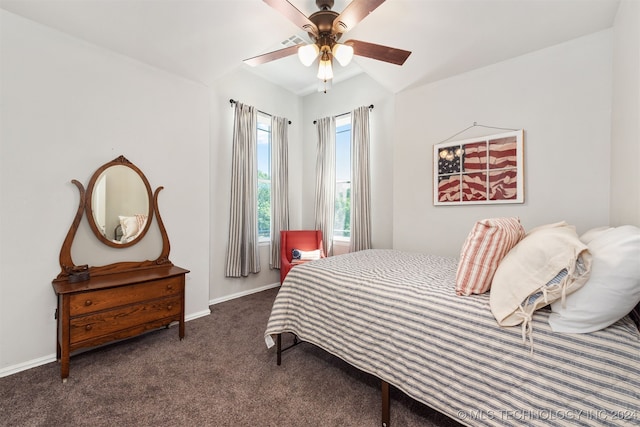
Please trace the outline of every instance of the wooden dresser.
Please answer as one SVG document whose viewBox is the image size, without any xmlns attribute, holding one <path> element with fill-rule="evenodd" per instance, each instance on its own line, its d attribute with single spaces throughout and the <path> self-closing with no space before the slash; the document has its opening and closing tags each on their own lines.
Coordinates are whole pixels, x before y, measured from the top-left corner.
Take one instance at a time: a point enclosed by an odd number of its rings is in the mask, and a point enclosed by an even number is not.
<svg viewBox="0 0 640 427">
<path fill-rule="evenodd" d="M 179 322 L 179 339 L 184 338 L 185 290 L 185 275 L 189 271 L 176 266 L 165 266 L 93 277 L 86 281 L 75 283 L 65 281 L 53 282 L 53 287 L 58 299 L 57 304 L 57 356 L 61 364 L 61 376 L 64 381 L 69 376 L 69 359 L 72 352 L 84 348 L 92 347 L 113 341 L 135 336 L 152 329 L 167 326 L 173 322 Z"/>
<path fill-rule="evenodd" d="M 158 196 L 163 187 L 158 187 L 153 194 L 149 183 L 142 171 L 122 155 L 98 168 L 91 178 L 87 189 L 77 180 L 70 181 L 78 188 L 80 197 L 77 211 L 60 251 L 59 259 L 61 270 L 52 283 L 57 299 L 56 317 L 57 321 L 57 358 L 61 365 L 61 376 L 64 383 L 68 377 L 71 353 L 135 336 L 150 330 L 168 326 L 177 321 L 179 338 L 185 337 L 185 275 L 190 271 L 176 266 L 169 260 L 170 246 L 169 239 L 158 208 Z M 162 239 L 162 247 L 157 259 L 123 261 L 105 265 L 91 266 L 87 264 L 79 265 L 74 262 L 71 249 L 84 213 L 97 240 L 117 251 L 126 250 L 141 241 L 152 224 L 158 228 Z"/>
</svg>

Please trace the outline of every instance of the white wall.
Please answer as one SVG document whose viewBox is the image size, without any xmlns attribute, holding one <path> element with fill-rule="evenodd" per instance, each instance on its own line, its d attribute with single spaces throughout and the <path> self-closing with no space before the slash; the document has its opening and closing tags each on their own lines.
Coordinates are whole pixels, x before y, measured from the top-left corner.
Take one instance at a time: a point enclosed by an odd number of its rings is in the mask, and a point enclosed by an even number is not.
<svg viewBox="0 0 640 427">
<path fill-rule="evenodd" d="M 612 136 L 611 147 L 611 225 L 616 226 L 624 224 L 640 225 L 640 155 L 640 2 L 636 0 L 622 0 L 618 10 L 614 26 L 613 87 Z"/>
<path fill-rule="evenodd" d="M 526 229 L 546 223 L 564 220 L 577 226 L 579 232 L 609 223 L 610 130 L 611 116 L 611 61 L 612 31 L 608 30 L 402 93 L 397 96 L 396 105 L 394 168 L 394 217 L 393 238 L 395 248 L 458 256 L 463 242 L 476 220 L 497 216 L 519 216 Z M 525 204 L 512 205 L 434 207 L 432 199 L 432 146 L 475 123 L 492 126 L 525 129 Z M 452 140 L 501 132 L 477 127 Z"/>
<path fill-rule="evenodd" d="M 314 228 L 315 179 L 317 134 L 313 121 L 319 118 L 337 115 L 351 111 L 360 106 L 374 105 L 374 109 L 370 112 L 370 127 L 371 137 L 370 144 L 371 180 L 372 191 L 371 198 L 372 242 L 373 248 L 390 248 L 392 244 L 393 190 L 393 140 L 395 99 L 393 95 L 366 75 L 361 75 L 342 83 L 336 84 L 326 93 L 320 92 L 304 96 L 303 107 L 303 142 L 304 152 L 302 178 L 303 183 L 302 202 L 302 228 Z M 345 248 L 337 247 L 333 251 L 337 253 L 344 252 Z"/>
<path fill-rule="evenodd" d="M 153 188 L 165 186 L 159 197 L 160 210 L 171 240 L 171 261 L 192 271 L 187 277 L 186 306 L 187 318 L 208 313 L 209 177 L 209 94 L 205 87 L 97 47 L 0 9 L 2 60 L 0 66 L 1 109 L 0 178 L 0 375 L 55 360 L 55 295 L 50 282 L 60 271 L 57 255 L 78 207 L 78 190 L 69 182 L 75 178 L 86 186 L 92 174 L 98 167 L 122 154 L 144 171 Z M 148 259 L 157 255 L 142 246 L 128 249 L 113 249 L 97 243 L 84 219 L 73 251 L 76 263 L 103 264 L 106 258 Z M 88 245 L 78 251 L 78 245 Z"/>
<path fill-rule="evenodd" d="M 303 125 L 301 119 L 301 99 L 292 93 L 265 81 L 242 69 L 240 69 L 219 80 L 211 92 L 211 170 L 210 174 L 211 197 L 210 201 L 211 207 L 210 259 L 211 263 L 209 296 L 212 303 L 218 302 L 279 284 L 279 270 L 271 270 L 269 266 L 269 245 L 260 246 L 260 260 L 261 270 L 259 274 L 252 274 L 245 278 L 226 278 L 224 269 L 225 265 L 229 222 L 231 169 L 234 110 L 228 100 L 233 99 L 255 107 L 259 110 L 272 115 L 288 118 L 292 123 L 289 127 L 290 201 L 291 216 L 290 221 L 292 229 L 300 225 L 300 205 L 301 183 L 297 178 L 301 171 L 301 130 Z"/>
</svg>

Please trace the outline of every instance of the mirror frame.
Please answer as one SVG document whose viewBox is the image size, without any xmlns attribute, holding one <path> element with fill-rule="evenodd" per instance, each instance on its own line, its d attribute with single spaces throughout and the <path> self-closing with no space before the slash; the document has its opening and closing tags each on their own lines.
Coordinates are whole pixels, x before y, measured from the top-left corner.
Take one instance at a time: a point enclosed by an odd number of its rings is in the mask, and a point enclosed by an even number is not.
<svg viewBox="0 0 640 427">
<path fill-rule="evenodd" d="M 86 204 L 85 209 L 88 222 L 95 235 L 102 243 L 115 248 L 124 248 L 132 246 L 139 242 L 145 235 L 149 228 L 153 218 L 153 204 L 152 191 L 149 182 L 141 170 L 123 156 L 122 155 L 117 158 L 103 165 L 96 170 L 92 176 L 87 187 Z M 124 166 L 129 168 L 135 172 L 141 179 L 145 187 L 147 193 L 148 215 L 147 220 L 143 229 L 135 238 L 129 242 L 123 243 L 114 242 L 103 235 L 96 223 L 92 207 L 93 199 L 93 194 L 97 181 L 106 170 L 114 166 Z"/>
<path fill-rule="evenodd" d="M 103 243 L 106 238 L 100 239 L 101 234 L 93 220 L 93 214 L 90 210 L 91 200 L 82 184 L 75 179 L 70 182 L 77 187 L 79 194 L 79 201 L 77 210 L 60 250 L 59 259 L 61 270 L 54 282 L 67 280 L 71 282 L 73 277 L 77 275 L 84 275 L 83 281 L 89 277 L 100 276 L 143 269 L 150 269 L 174 265 L 169 259 L 170 249 L 170 244 L 166 229 L 160 214 L 158 204 L 158 197 L 160 192 L 164 187 L 160 186 L 153 192 L 153 196 L 150 202 L 150 212 L 144 232 L 145 234 L 152 221 L 158 228 L 162 239 L 162 250 L 155 260 L 133 261 L 125 261 L 104 265 L 95 266 L 83 265 L 76 265 L 72 258 L 71 249 L 78 229 L 86 209 L 88 221 L 92 226 L 94 232 Z M 112 161 L 102 166 L 94 173 L 90 185 L 92 189 L 98 176 L 109 166 L 127 164 L 141 176 L 150 195 L 151 191 L 146 176 L 122 155 Z M 118 244 L 114 243 L 108 246 L 119 248 L 131 246 L 130 244 Z M 155 221 L 152 220 L 152 211 L 155 215 Z M 135 239 L 131 244 L 135 244 L 140 239 Z M 81 281 L 74 278 L 80 285 Z"/>
</svg>

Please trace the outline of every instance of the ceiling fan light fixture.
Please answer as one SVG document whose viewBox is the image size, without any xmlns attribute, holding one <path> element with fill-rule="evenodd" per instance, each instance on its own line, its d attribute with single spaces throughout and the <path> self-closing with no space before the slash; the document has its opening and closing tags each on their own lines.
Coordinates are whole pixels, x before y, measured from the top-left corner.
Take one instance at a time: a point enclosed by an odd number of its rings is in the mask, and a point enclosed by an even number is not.
<svg viewBox="0 0 640 427">
<path fill-rule="evenodd" d="M 324 45 L 320 49 L 322 53 L 320 58 L 317 77 L 321 80 L 325 81 L 333 78 L 333 74 L 331 56 L 331 50 L 329 46 Z"/>
<path fill-rule="evenodd" d="M 346 66 L 350 63 L 352 59 L 354 54 L 354 50 L 352 46 L 347 45 L 339 43 L 335 43 L 332 49 L 332 54 L 337 60 L 341 66 Z"/>
<path fill-rule="evenodd" d="M 308 44 L 298 48 L 298 55 L 299 59 L 303 65 L 307 66 L 307 67 L 311 65 L 319 54 L 319 47 L 315 44 Z"/>
<path fill-rule="evenodd" d="M 322 56 L 320 62 L 319 60 L 319 65 L 317 77 L 321 80 L 325 81 L 333 78 L 333 72 L 332 68 L 331 59 L 329 55 L 325 52 Z"/>
<path fill-rule="evenodd" d="M 332 10 L 335 0 L 316 0 L 316 5 L 320 10 L 308 16 L 300 11 L 288 0 L 262 0 L 279 12 L 291 22 L 308 34 L 311 44 L 302 44 L 302 39 L 296 36 L 287 40 L 291 42 L 287 47 L 244 60 L 246 64 L 253 66 L 280 59 L 297 53 L 301 62 L 306 66 L 310 66 L 319 57 L 318 76 L 324 92 L 331 85 L 331 81 L 334 75 L 332 67 L 333 63 L 333 57 L 344 67 L 348 65 L 357 51 L 357 55 L 392 64 L 402 65 L 412 52 L 404 50 L 353 39 L 347 40 L 343 43 L 337 43 L 345 33 L 349 31 L 386 0 L 351 0 L 341 13 Z"/>
</svg>

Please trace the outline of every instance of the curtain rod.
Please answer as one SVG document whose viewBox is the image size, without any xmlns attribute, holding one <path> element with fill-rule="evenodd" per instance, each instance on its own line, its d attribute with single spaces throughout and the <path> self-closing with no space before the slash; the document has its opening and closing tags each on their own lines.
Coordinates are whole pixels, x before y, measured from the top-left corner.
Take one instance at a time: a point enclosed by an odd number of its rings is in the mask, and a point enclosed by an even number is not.
<svg viewBox="0 0 640 427">
<path fill-rule="evenodd" d="M 350 112 L 345 112 L 347 113 L 344 113 L 336 115 L 336 117 L 342 116 L 348 114 L 350 114 Z M 374 105 L 372 104 L 368 106 L 369 110 L 371 111 L 374 107 Z M 317 120 L 315 120 L 314 119 L 313 124 L 317 124 Z"/>
<path fill-rule="evenodd" d="M 238 101 L 231 99 L 229 101 L 232 107 L 235 103 L 239 102 Z M 258 112 L 271 116 L 273 115 L 260 110 L 258 110 Z M 288 124 L 292 124 L 293 123 L 289 120 L 288 119 Z"/>
</svg>

